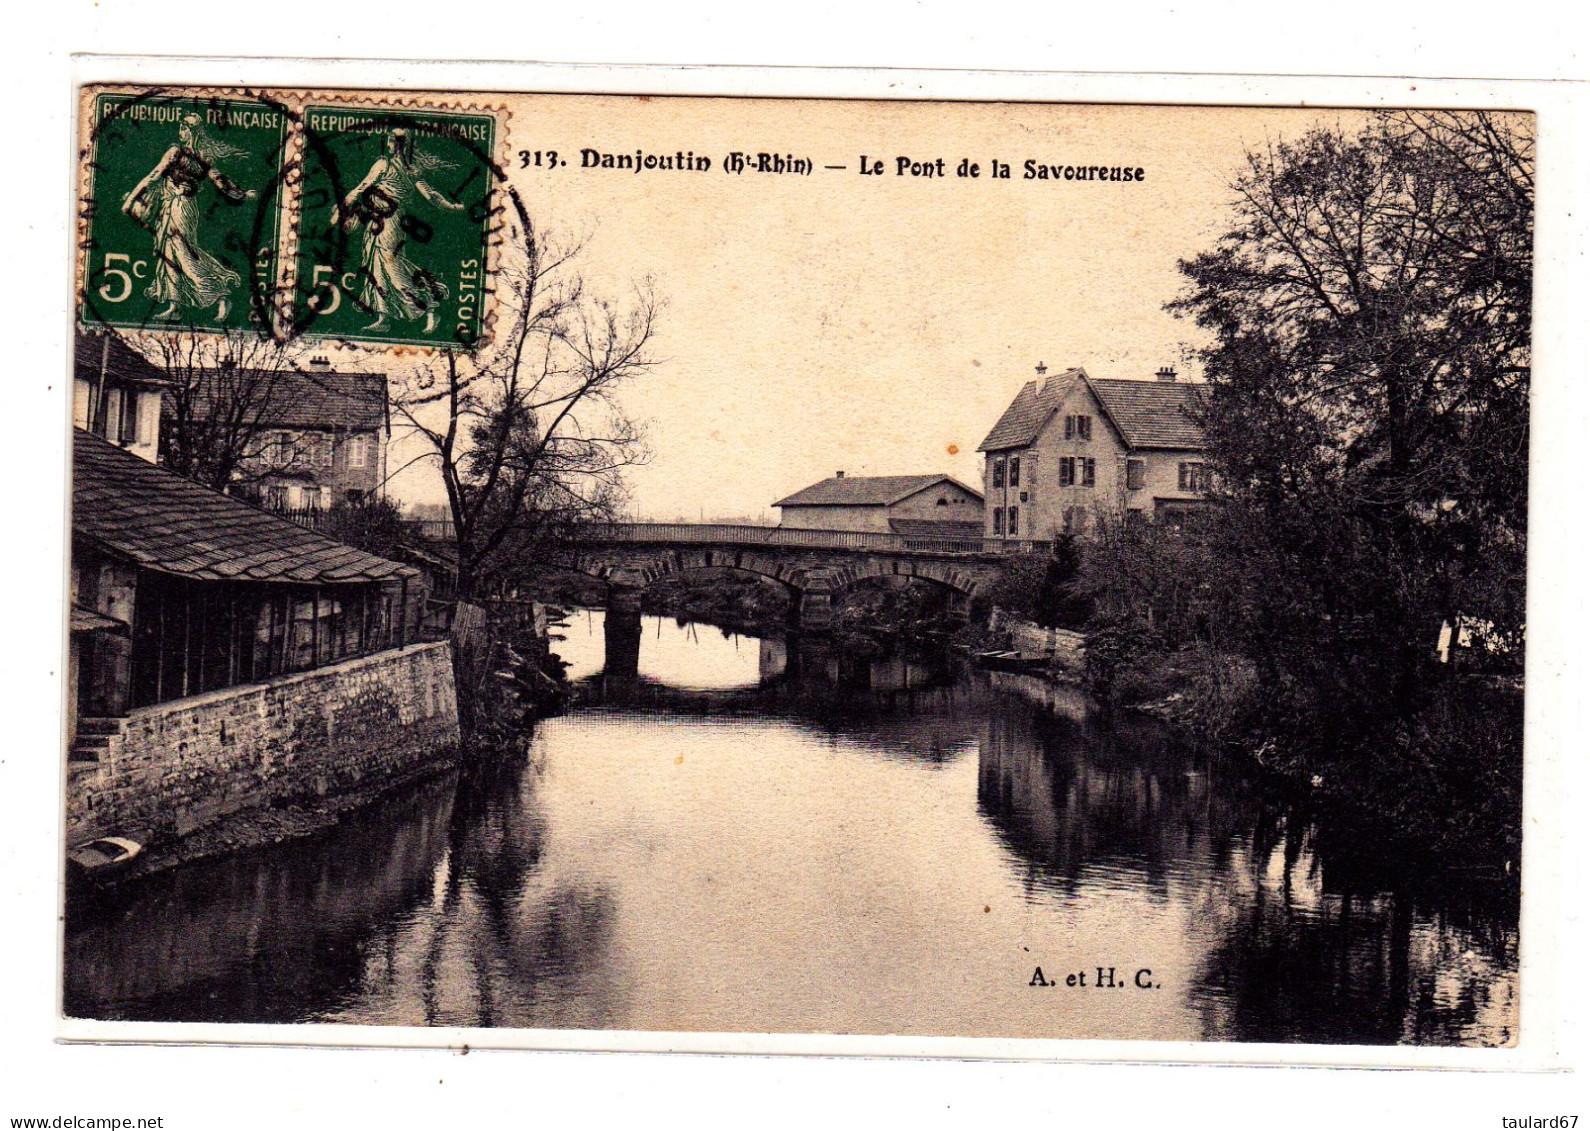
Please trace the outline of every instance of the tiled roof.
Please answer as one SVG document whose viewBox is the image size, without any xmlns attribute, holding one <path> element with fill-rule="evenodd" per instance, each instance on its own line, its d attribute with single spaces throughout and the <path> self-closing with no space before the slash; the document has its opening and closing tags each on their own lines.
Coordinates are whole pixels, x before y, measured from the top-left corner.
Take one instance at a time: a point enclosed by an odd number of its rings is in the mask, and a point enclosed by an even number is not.
<svg viewBox="0 0 1590 1131">
<path fill-rule="evenodd" d="M 888 506 L 941 482 L 949 482 L 981 499 L 981 494 L 959 483 L 950 476 L 929 474 L 902 476 L 835 476 L 812 485 L 772 504 L 777 507 L 790 506 Z"/>
<path fill-rule="evenodd" d="M 81 429 L 74 430 L 73 495 L 73 533 L 108 551 L 149 569 L 197 580 L 228 580 L 331 584 L 390 580 L 419 576 L 416 569 L 339 543 L 270 513 L 204 487 L 139 458 Z"/>
<path fill-rule="evenodd" d="M 203 420 L 217 399 L 235 399 L 244 382 L 258 378 L 257 390 L 268 397 L 269 404 L 259 417 L 268 427 L 292 429 L 347 429 L 366 432 L 385 428 L 387 420 L 387 384 L 385 374 L 339 372 L 328 370 L 279 371 L 251 370 L 205 373 L 196 385 L 193 410 L 195 418 Z"/>
<path fill-rule="evenodd" d="M 982 538 L 983 524 L 979 521 L 943 521 L 912 519 L 889 519 L 892 532 L 908 537 L 963 539 Z"/>
<path fill-rule="evenodd" d="M 1070 392 L 1076 378 L 1086 376 L 1080 368 L 1072 368 L 1046 381 L 1042 393 L 1038 392 L 1036 380 L 1026 383 L 979 447 L 978 451 L 993 451 L 1027 446 L 1035 441 L 1044 426 Z"/>
<path fill-rule="evenodd" d="M 1117 379 L 1105 380 L 1088 378 L 1089 383 L 1112 422 L 1130 449 L 1202 450 L 1208 442 L 1195 414 L 1205 387 L 1200 383 Z"/>
<path fill-rule="evenodd" d="M 75 337 L 74 375 L 84 380 L 98 380 L 102 367 L 109 378 L 126 382 L 158 382 L 167 380 L 164 373 L 113 333 L 91 334 L 80 332 Z"/>
</svg>

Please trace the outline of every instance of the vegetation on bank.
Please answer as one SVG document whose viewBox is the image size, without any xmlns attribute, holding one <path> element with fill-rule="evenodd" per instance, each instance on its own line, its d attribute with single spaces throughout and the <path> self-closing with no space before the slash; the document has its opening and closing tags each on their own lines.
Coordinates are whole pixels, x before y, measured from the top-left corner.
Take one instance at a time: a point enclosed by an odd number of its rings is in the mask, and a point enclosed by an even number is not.
<svg viewBox="0 0 1590 1131">
<path fill-rule="evenodd" d="M 1375 115 L 1360 132 L 1324 128 L 1254 152 L 1233 185 L 1232 224 L 1210 250 L 1180 264 L 1188 286 L 1169 309 L 1197 323 L 1209 343 L 1195 353 L 1209 382 L 1202 417 L 1216 474 L 1215 505 L 1196 523 L 1130 525 L 1111 520 L 1068 561 L 1017 568 L 1001 604 L 1090 635 L 1087 681 L 1105 702 L 1155 704 L 1200 737 L 1362 815 L 1365 822 L 1441 852 L 1516 853 L 1520 807 L 1534 149 L 1527 121 L 1491 113 L 1413 112 Z M 1483 644 L 1468 653 L 1484 672 L 1437 660 L 1441 627 L 1468 624 Z"/>
<path fill-rule="evenodd" d="M 834 642 L 849 655 L 860 658 L 900 655 L 915 657 L 939 654 L 950 644 L 958 629 L 947 615 L 947 594 L 933 584 L 887 584 L 880 581 L 844 589 L 834 600 L 832 634 Z M 660 578 L 644 591 L 641 608 L 645 613 L 716 626 L 729 631 L 762 637 L 783 635 L 790 630 L 790 592 L 778 584 L 733 570 L 712 568 Z M 577 574 L 557 573 L 536 578 L 531 584 L 539 599 L 555 605 L 598 607 L 606 600 L 606 584 Z"/>
</svg>

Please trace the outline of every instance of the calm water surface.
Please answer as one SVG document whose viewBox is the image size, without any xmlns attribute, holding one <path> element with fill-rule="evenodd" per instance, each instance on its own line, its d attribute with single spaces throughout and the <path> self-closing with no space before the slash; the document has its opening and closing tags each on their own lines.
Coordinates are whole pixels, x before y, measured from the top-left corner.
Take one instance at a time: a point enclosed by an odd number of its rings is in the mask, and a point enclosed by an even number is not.
<svg viewBox="0 0 1590 1131">
<path fill-rule="evenodd" d="M 1517 892 L 1472 876 L 1408 875 L 1337 849 L 1323 831 L 1171 745 L 1155 725 L 1098 722 L 1063 694 L 1020 686 L 1021 677 L 945 671 L 903 662 L 850 662 L 816 646 L 729 636 L 717 629 L 644 618 L 637 664 L 605 672 L 602 614 L 576 613 L 556 644 L 587 705 L 539 727 L 525 759 L 456 785 L 447 780 L 356 815 L 327 836 L 188 866 L 144 880 L 94 906 L 69 908 L 66 1001 L 72 1015 L 129 1019 L 1388 1043 L 1505 1044 L 1517 1026 Z M 1115 986 L 1097 986 L 1099 968 L 1114 968 Z M 1057 986 L 1033 986 L 1036 967 Z"/>
</svg>

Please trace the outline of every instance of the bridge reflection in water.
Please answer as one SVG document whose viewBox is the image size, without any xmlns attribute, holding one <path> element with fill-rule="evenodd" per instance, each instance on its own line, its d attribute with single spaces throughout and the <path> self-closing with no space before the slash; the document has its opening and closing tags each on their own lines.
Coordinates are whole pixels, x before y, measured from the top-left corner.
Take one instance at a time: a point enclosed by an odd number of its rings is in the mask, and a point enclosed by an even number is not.
<svg viewBox="0 0 1590 1131">
<path fill-rule="evenodd" d="M 1043 710 L 1015 693 L 1015 678 L 893 663 L 859 663 L 803 641 L 758 641 L 648 617 L 616 656 L 600 616 L 572 621 L 561 644 L 589 708 L 542 725 L 525 759 L 369 809 L 319 838 L 177 869 L 69 916 L 66 1008 L 75 1016 L 184 1020 L 908 1033 L 1334 1042 L 1505 1043 L 1516 1033 L 1517 889 L 1478 895 L 1429 875 L 1356 864 L 1309 821 L 1174 746 L 1151 724 L 1099 724 L 1072 702 Z M 1158 991 L 1038 990 L 1028 983 L 1038 964 L 1051 974 L 1101 965 L 1153 969 Z"/>
</svg>

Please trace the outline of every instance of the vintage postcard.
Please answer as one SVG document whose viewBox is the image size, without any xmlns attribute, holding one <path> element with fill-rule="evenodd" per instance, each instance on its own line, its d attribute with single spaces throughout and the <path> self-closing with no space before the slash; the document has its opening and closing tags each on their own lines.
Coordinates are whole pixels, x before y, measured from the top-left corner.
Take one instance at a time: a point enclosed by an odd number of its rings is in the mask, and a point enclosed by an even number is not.
<svg viewBox="0 0 1590 1131">
<path fill-rule="evenodd" d="M 69 690 L 64 761 L 62 1031 L 67 1037 L 1066 1055 L 1108 1040 L 1114 1057 L 1413 1062 L 1433 1050 L 1496 1068 L 1526 1045 L 1524 703 L 1537 117 L 1519 104 L 1223 105 L 655 96 L 138 82 L 82 85 L 77 107 Z"/>
</svg>

